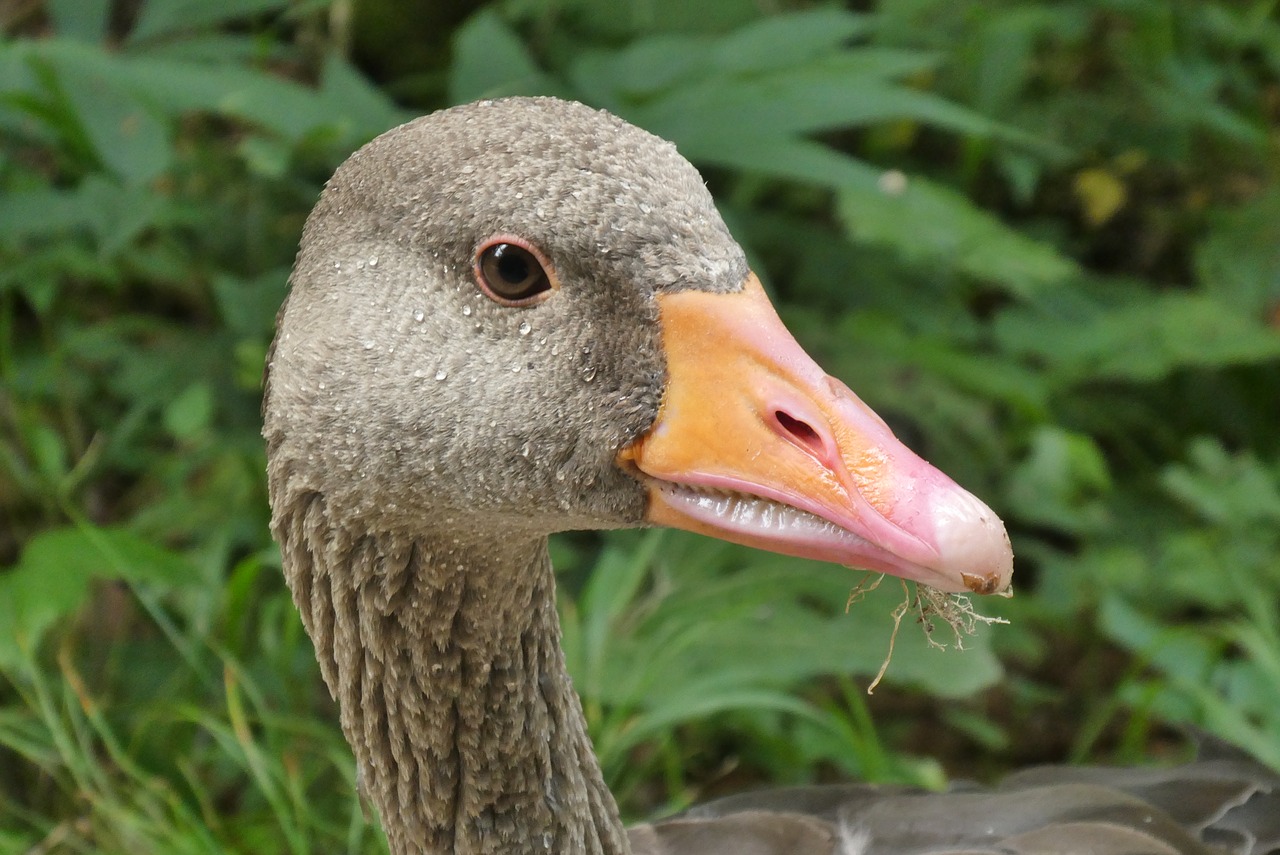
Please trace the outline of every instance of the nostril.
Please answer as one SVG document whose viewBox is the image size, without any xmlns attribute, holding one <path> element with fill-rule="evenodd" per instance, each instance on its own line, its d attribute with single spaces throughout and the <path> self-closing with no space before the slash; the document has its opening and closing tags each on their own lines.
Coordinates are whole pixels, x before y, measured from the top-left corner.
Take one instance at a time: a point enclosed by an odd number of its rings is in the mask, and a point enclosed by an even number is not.
<svg viewBox="0 0 1280 855">
<path fill-rule="evenodd" d="M 781 410 L 774 411 L 774 417 L 779 426 L 796 441 L 816 455 L 821 456 L 825 450 L 825 445 L 817 430 L 805 421 L 796 418 Z"/>
</svg>

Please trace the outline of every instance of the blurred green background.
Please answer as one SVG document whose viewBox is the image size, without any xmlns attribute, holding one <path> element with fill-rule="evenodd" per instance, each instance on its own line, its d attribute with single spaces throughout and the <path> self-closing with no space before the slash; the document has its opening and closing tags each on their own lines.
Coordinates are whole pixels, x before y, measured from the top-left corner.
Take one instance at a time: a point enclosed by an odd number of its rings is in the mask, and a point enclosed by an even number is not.
<svg viewBox="0 0 1280 855">
<path fill-rule="evenodd" d="M 496 3 L 384 0 L 11 0 L 0 4 L 0 766 L 0 852 L 375 852 L 382 844 L 358 805 L 352 762 L 282 581 L 268 527 L 258 415 L 261 368 L 303 220 L 330 171 L 361 142 L 413 115 L 473 98 L 547 92 L 602 106 L 673 141 L 700 169 L 798 339 L 892 422 L 902 438 L 987 501 L 1008 521 L 1017 556 L 1016 598 L 975 604 L 1011 624 L 979 628 L 959 652 L 945 624 L 928 636 L 906 615 L 884 684 L 864 692 L 885 657 L 902 587 L 890 580 L 845 612 L 860 575 L 662 531 L 572 535 L 555 541 L 567 651 L 608 777 L 630 819 L 761 783 L 861 778 L 935 786 L 1036 761 L 1169 761 L 1186 756 L 1179 725 L 1210 730 L 1280 768 L 1280 26 L 1276 0 L 894 0 L 833 4 L 755 0 L 510 0 Z"/>
</svg>

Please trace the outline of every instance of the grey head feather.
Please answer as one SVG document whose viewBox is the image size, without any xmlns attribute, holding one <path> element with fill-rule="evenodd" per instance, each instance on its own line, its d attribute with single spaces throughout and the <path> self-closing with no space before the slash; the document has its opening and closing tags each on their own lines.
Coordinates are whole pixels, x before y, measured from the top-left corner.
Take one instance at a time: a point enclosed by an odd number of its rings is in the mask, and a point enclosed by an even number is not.
<svg viewBox="0 0 1280 855">
<path fill-rule="evenodd" d="M 476 103 L 427 116 L 386 133 L 352 156 L 331 179 L 306 226 L 270 361 L 264 416 L 274 496 L 322 494 L 331 512 L 357 525 L 466 527 L 469 517 L 483 515 L 486 530 L 534 532 L 637 524 L 644 512 L 644 492 L 612 463 L 617 450 L 652 424 L 659 407 L 665 375 L 654 295 L 671 289 L 737 290 L 747 276 L 745 257 L 726 229 L 699 175 L 670 144 L 605 113 L 555 99 L 529 98 Z M 483 296 L 471 269 L 478 244 L 501 233 L 532 242 L 549 259 L 560 288 L 551 298 L 529 307 L 504 307 Z"/>
</svg>

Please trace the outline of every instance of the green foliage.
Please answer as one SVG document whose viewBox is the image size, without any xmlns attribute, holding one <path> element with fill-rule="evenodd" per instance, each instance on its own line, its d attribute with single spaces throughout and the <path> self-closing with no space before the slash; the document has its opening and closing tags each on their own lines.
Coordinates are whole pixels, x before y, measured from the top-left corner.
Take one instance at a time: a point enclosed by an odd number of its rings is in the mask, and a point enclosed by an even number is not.
<svg viewBox="0 0 1280 855">
<path fill-rule="evenodd" d="M 677 751 L 671 729 L 730 712 L 786 713 L 754 722 L 758 737 L 820 744 L 824 749 L 844 745 L 834 753 L 811 753 L 804 766 L 824 761 L 839 763 L 847 774 L 938 786 L 943 779 L 934 764 L 900 757 L 888 761 L 872 752 L 848 752 L 847 746 L 859 740 L 875 742 L 855 698 L 830 706 L 794 690 L 833 673 L 870 680 L 890 657 L 893 682 L 915 686 L 939 698 L 961 698 L 993 683 L 1000 674 L 988 630 L 957 641 L 940 626 L 935 637 L 911 626 L 889 647 L 890 614 L 903 597 L 903 588 L 894 583 L 876 587 L 847 610 L 852 590 L 865 581 L 860 573 L 834 572 L 829 566 L 768 555 L 671 531 L 615 536 L 595 560 L 589 579 L 575 601 L 562 602 L 565 655 L 592 727 L 598 756 L 619 793 L 624 794 L 658 774 L 663 754 L 653 755 L 652 763 L 637 762 L 638 748 L 658 741 L 662 752 Z M 795 777 L 795 757 L 788 754 L 766 768 L 772 781 Z M 959 646 L 965 650 L 943 653 L 934 645 Z"/>
<path fill-rule="evenodd" d="M 182 558 L 133 533 L 121 530 L 105 530 L 86 527 L 81 530 L 68 528 L 48 530 L 35 537 L 27 544 L 17 565 L 0 579 L 0 668 L 18 668 L 55 621 L 82 608 L 89 596 L 91 583 L 98 579 L 117 579 L 132 583 L 153 583 L 162 587 L 175 589 L 194 580 L 193 568 Z"/>
<path fill-rule="evenodd" d="M 1101 626 L 1110 636 L 1151 663 L 1156 675 L 1134 675 L 1122 684 L 1123 697 L 1141 712 L 1175 720 L 1191 718 L 1280 767 L 1280 628 L 1280 601 L 1273 595 L 1280 583 L 1280 466 L 1263 464 L 1251 454 L 1228 455 L 1219 442 L 1202 437 L 1191 444 L 1186 463 L 1172 463 L 1163 470 L 1159 486 L 1172 505 L 1156 540 L 1146 552 L 1127 551 L 1117 542 L 1083 566 L 1105 581 L 1106 560 L 1122 560 L 1128 565 L 1119 585 L 1102 599 Z M 1152 612 L 1150 600 L 1152 589 L 1159 590 L 1159 611 Z"/>
<path fill-rule="evenodd" d="M 946 771 L 978 774 L 1021 759 L 1136 757 L 1167 723 L 1206 727 L 1280 767 L 1280 430 L 1280 197 L 1275 172 L 1280 23 L 1268 0 L 1167 3 L 1160 0 L 893 0 L 856 14 L 830 4 L 765 14 L 750 0 L 701 3 L 510 0 L 482 7 L 453 31 L 452 48 L 378 88 L 343 54 L 348 38 L 365 68 L 393 38 L 378 0 L 359 3 L 352 32 L 342 22 L 351 4 L 146 0 L 129 21 L 111 3 L 46 0 L 12 23 L 0 52 L 0 568 L 0 848 L 115 852 L 362 851 L 378 844 L 356 801 L 350 763 L 268 539 L 257 406 L 262 363 L 304 215 L 331 169 L 359 143 L 412 114 L 470 98 L 541 92 L 588 100 L 672 140 L 697 164 L 797 336 L 926 455 L 991 502 L 1009 523 L 1018 557 L 1017 598 L 981 606 L 1013 620 L 942 653 L 904 622 L 884 688 L 870 699 L 861 691 L 886 654 L 899 588 L 888 583 L 844 614 L 857 575 L 677 534 L 629 532 L 558 540 L 566 650 L 608 775 L 631 816 L 685 804 L 727 779 L 798 782 L 835 775 L 942 785 Z M 1064 741 L 1034 751 L 1023 721 L 1050 719 Z M 384 92 L 418 93 L 408 110 Z M 974 769 L 975 745 L 994 760 Z"/>
</svg>

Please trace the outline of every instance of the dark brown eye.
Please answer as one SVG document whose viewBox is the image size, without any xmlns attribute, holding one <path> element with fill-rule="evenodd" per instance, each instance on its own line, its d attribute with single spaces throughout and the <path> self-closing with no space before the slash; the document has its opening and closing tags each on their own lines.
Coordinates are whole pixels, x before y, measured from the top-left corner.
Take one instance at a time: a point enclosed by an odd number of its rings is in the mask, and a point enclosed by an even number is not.
<svg viewBox="0 0 1280 855">
<path fill-rule="evenodd" d="M 552 288 L 551 279 L 543 262 L 532 249 L 510 240 L 496 239 L 481 247 L 477 254 L 476 271 L 478 281 L 483 290 L 496 301 L 505 305 L 527 305 Z"/>
</svg>

